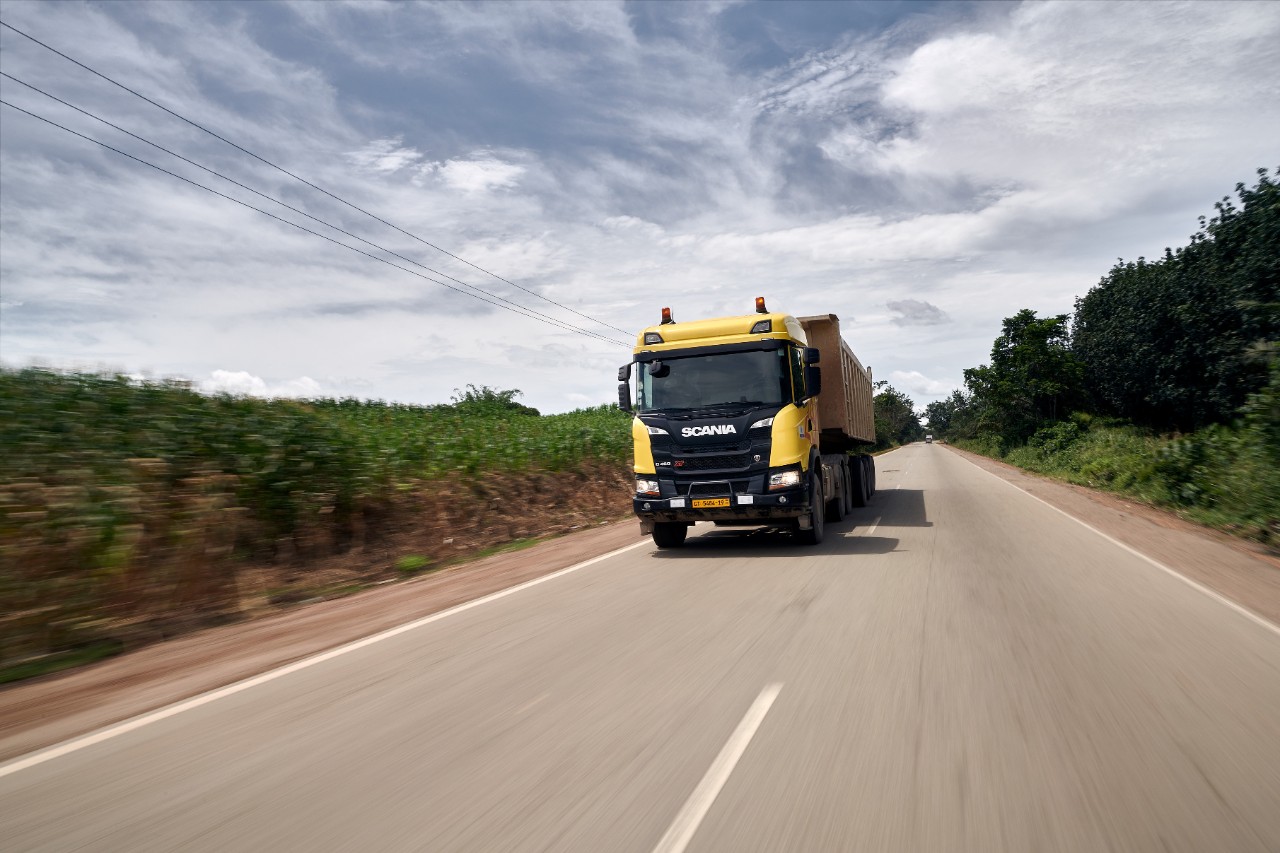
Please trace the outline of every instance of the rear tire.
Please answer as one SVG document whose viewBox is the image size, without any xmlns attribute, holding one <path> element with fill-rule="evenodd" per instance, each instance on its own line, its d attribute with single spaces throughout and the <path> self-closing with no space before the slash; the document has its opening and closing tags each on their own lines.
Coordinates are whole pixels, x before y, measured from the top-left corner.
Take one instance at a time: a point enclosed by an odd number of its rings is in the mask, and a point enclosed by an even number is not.
<svg viewBox="0 0 1280 853">
<path fill-rule="evenodd" d="M 857 481 L 855 471 L 858 464 L 856 457 L 846 457 L 844 466 L 845 486 L 844 497 L 846 516 L 851 514 L 856 504 L 853 493 L 854 486 Z"/>
<path fill-rule="evenodd" d="M 835 477 L 839 482 L 836 495 L 826 502 L 826 522 L 840 522 L 847 513 L 846 507 L 849 484 L 847 463 L 843 461 L 836 466 Z"/>
<path fill-rule="evenodd" d="M 868 493 L 866 478 L 866 467 L 863 463 L 863 457 L 858 457 L 851 467 L 851 477 L 854 481 L 851 485 L 850 495 L 855 507 L 866 507 Z"/>
<path fill-rule="evenodd" d="M 868 500 L 873 496 L 876 490 L 876 482 L 875 457 L 869 454 L 864 454 L 861 458 L 865 466 L 866 474 L 867 490 L 866 492 Z"/>
<path fill-rule="evenodd" d="M 680 522 L 656 522 L 652 534 L 653 542 L 660 548 L 677 548 L 683 545 L 688 533 L 688 525 Z"/>
</svg>

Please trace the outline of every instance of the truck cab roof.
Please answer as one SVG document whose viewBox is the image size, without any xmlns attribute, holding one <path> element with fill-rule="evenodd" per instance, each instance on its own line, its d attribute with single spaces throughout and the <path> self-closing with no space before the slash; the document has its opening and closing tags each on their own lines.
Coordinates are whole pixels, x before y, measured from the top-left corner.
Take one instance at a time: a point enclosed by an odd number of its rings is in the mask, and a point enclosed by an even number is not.
<svg viewBox="0 0 1280 853">
<path fill-rule="evenodd" d="M 807 338 L 799 322 L 795 317 L 784 313 L 772 312 L 699 320 L 685 323 L 673 322 L 646 327 L 638 334 L 634 353 L 675 350 L 696 346 L 709 346 L 748 343 L 758 340 L 783 339 L 807 346 Z"/>
</svg>

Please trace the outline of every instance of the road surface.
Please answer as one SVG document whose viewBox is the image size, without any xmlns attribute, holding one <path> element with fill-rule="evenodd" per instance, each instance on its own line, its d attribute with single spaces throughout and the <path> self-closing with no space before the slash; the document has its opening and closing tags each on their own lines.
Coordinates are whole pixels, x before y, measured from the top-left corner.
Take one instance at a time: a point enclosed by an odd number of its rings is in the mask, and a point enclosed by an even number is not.
<svg viewBox="0 0 1280 853">
<path fill-rule="evenodd" d="M 942 447 L 916 444 L 878 458 L 878 495 L 808 549 L 780 535 L 750 535 L 698 525 L 683 550 L 658 552 L 647 541 L 531 584 L 75 742 L 0 765 L 0 846 L 7 850 L 786 851 L 1273 851 L 1280 850 L 1280 630 L 1165 570 Z"/>
</svg>

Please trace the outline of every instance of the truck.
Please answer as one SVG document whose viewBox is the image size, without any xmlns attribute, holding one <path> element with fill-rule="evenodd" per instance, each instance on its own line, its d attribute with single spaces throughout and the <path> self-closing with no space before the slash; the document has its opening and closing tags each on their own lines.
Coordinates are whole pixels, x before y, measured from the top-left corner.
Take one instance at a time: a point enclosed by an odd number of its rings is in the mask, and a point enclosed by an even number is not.
<svg viewBox="0 0 1280 853">
<path fill-rule="evenodd" d="M 661 322 L 638 333 L 631 362 L 619 368 L 619 407 L 632 413 L 634 486 L 633 507 L 643 535 L 651 535 L 658 548 L 680 548 L 694 523 L 788 529 L 803 543 L 815 545 L 823 540 L 826 521 L 839 521 L 855 508 L 865 506 L 875 491 L 874 458 L 866 452 L 875 443 L 872 375 L 842 338 L 836 314 L 799 317 L 767 310 L 764 297 L 757 297 L 753 314 L 676 323 L 668 306 L 661 309 Z"/>
</svg>

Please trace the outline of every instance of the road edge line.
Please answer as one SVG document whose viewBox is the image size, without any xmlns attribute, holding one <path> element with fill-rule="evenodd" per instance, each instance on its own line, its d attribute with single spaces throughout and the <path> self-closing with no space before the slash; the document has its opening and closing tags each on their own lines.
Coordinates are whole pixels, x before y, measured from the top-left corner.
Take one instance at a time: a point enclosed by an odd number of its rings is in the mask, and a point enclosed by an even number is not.
<svg viewBox="0 0 1280 853">
<path fill-rule="evenodd" d="M 1230 599 L 1218 592 L 1164 564 L 1152 557 L 1121 541 L 1066 511 L 1054 505 L 1025 489 L 986 469 L 962 455 L 957 454 L 958 458 L 1027 496 L 1077 523 L 1124 550 L 1172 576 L 1252 621 L 1280 636 L 1280 626 L 1272 622 L 1265 617 Z"/>
<path fill-rule="evenodd" d="M 598 563 L 647 544 L 643 540 L 516 585 L 350 642 L 337 647 L 197 695 L 17 758 L 0 765 L 0 778 L 2 778 L 212 702 L 413 630 L 462 612 L 497 600 Z"/>
</svg>

